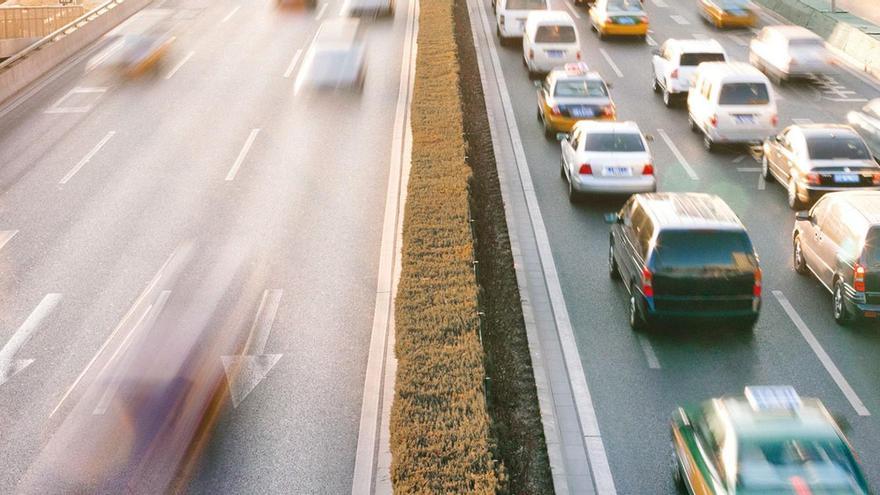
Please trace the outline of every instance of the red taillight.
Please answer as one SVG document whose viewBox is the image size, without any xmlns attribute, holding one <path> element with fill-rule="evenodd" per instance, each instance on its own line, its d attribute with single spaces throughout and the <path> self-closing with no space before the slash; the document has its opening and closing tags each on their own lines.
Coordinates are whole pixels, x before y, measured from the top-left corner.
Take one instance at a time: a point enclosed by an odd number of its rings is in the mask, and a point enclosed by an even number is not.
<svg viewBox="0 0 880 495">
<path fill-rule="evenodd" d="M 534 58 L 534 51 L 535 50 L 531 49 L 529 51 L 529 59 L 533 60 Z"/>
<path fill-rule="evenodd" d="M 554 115 L 560 115 L 561 113 L 559 107 L 556 105 L 555 105 L 551 107 L 551 113 Z"/>
<path fill-rule="evenodd" d="M 865 292 L 865 268 L 857 262 L 854 266 L 853 282 L 853 286 L 856 292 Z"/>
<path fill-rule="evenodd" d="M 818 173 L 812 172 L 807 174 L 806 175 L 806 183 L 810 185 L 820 185 L 821 183 L 821 179 Z"/>
<path fill-rule="evenodd" d="M 709 120 L 709 122 L 712 127 L 716 127 L 718 122 L 718 119 L 716 115 L 712 115 Z"/>
<path fill-rule="evenodd" d="M 648 24 L 649 20 L 647 16 L 642 16 L 640 19 L 641 23 L 644 24 Z"/>
<path fill-rule="evenodd" d="M 778 115 L 775 114 L 771 116 L 771 123 L 774 127 L 778 125 L 779 121 L 779 119 Z"/>
<path fill-rule="evenodd" d="M 581 59 L 581 53 L 582 52 L 578 51 L 576 53 L 576 60 L 580 61 Z"/>
<path fill-rule="evenodd" d="M 642 267 L 642 291 L 644 296 L 649 298 L 654 296 L 653 285 L 652 278 L 653 280 L 653 275 L 648 267 Z"/>
<path fill-rule="evenodd" d="M 762 270 L 759 268 L 757 268 L 754 273 L 753 297 L 761 297 L 762 293 Z"/>
<path fill-rule="evenodd" d="M 671 73 L 670 76 L 671 78 L 676 79 L 677 79 L 679 75 L 679 71 L 678 69 L 674 69 Z"/>
<path fill-rule="evenodd" d="M 872 181 L 873 185 L 880 185 L 880 173 L 874 173 L 872 176 Z"/>
<path fill-rule="evenodd" d="M 580 166 L 579 170 L 579 174 L 584 175 L 592 175 L 593 171 L 591 165 L 585 163 Z"/>
<path fill-rule="evenodd" d="M 603 109 L 603 115 L 606 116 L 614 116 L 615 112 L 615 109 L 613 105 L 606 105 Z"/>
<path fill-rule="evenodd" d="M 643 166 L 642 176 L 643 175 L 654 175 L 654 169 L 652 163 L 648 163 Z"/>
</svg>

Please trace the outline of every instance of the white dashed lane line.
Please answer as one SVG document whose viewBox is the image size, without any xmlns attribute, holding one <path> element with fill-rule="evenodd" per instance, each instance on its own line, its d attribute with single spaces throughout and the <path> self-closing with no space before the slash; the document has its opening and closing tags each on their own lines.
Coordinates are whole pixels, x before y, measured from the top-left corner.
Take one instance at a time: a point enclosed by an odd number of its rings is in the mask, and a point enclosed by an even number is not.
<svg viewBox="0 0 880 495">
<path fill-rule="evenodd" d="M 7 230 L 5 231 L 0 231 L 0 250 L 2 250 L 5 245 L 18 233 L 18 230 Z"/>
<path fill-rule="evenodd" d="M 621 71 L 614 62 L 610 56 L 605 49 L 600 48 L 599 50 L 601 54 L 618 77 L 623 77 L 623 73 Z"/>
<path fill-rule="evenodd" d="M 686 18 L 680 15 L 670 15 L 670 18 L 675 22 L 680 25 L 688 25 L 691 23 Z"/>
<path fill-rule="evenodd" d="M 234 180 L 240 168 L 248 154 L 260 130 L 259 128 L 256 128 L 251 131 L 238 156 L 228 173 L 225 179 L 226 181 L 230 181 Z"/>
<path fill-rule="evenodd" d="M 76 175 L 110 140 L 115 135 L 115 131 L 109 131 L 101 141 L 91 150 L 59 181 L 59 185 L 64 185 Z"/>
<path fill-rule="evenodd" d="M 223 24 L 230 20 L 240 9 L 241 8 L 240 6 L 236 6 L 220 21 L 220 24 Z"/>
<path fill-rule="evenodd" d="M 685 170 L 688 176 L 693 180 L 699 180 L 699 177 L 669 136 L 663 129 L 657 129 L 657 132 L 669 148 L 680 164 Z"/>
<path fill-rule="evenodd" d="M 637 337 L 640 345 L 648 363 L 649 368 L 654 369 L 661 369 L 661 365 L 652 345 L 648 339 L 643 335 L 638 335 Z"/>
</svg>

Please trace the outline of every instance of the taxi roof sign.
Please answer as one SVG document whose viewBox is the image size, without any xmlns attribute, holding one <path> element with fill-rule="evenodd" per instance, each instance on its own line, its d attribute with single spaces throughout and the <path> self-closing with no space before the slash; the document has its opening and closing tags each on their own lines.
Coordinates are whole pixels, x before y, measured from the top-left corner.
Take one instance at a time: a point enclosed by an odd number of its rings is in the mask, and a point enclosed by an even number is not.
<svg viewBox="0 0 880 495">
<path fill-rule="evenodd" d="M 588 65 L 584 62 L 580 62 L 576 63 L 569 63 L 564 65 L 564 70 L 570 75 L 579 75 L 587 73 L 590 70 Z"/>
<path fill-rule="evenodd" d="M 802 405 L 802 401 L 795 389 L 790 386 L 746 386 L 744 392 L 745 396 L 752 409 L 757 412 L 778 411 L 793 411 L 799 409 Z"/>
</svg>

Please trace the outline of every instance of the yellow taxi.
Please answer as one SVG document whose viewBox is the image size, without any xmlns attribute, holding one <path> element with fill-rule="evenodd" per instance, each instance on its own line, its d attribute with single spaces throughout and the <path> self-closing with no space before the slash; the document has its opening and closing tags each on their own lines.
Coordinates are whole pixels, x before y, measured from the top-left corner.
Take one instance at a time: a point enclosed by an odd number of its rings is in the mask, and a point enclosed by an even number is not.
<svg viewBox="0 0 880 495">
<path fill-rule="evenodd" d="M 609 93 L 609 87 L 598 73 L 591 71 L 585 63 L 574 63 L 551 71 L 544 80 L 537 94 L 538 105 L 537 118 L 543 127 L 545 135 L 549 140 L 555 138 L 557 133 L 569 133 L 577 121 L 586 120 L 616 120 L 616 109 Z"/>
<path fill-rule="evenodd" d="M 752 3 L 748 0 L 698 0 L 698 5 L 700 10 L 700 14 L 704 19 L 718 28 L 749 27 L 754 27 L 757 23 L 757 13 Z"/>
<path fill-rule="evenodd" d="M 649 26 L 648 18 L 642 0 L 596 0 L 589 11 L 591 27 L 598 34 L 600 41 L 607 36 L 636 36 L 644 39 L 647 35 Z"/>
</svg>

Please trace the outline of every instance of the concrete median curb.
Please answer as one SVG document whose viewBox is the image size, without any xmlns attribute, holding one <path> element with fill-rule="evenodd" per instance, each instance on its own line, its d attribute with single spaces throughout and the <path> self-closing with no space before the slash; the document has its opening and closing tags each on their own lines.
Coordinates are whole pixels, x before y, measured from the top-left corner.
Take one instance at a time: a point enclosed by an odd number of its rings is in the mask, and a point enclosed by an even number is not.
<svg viewBox="0 0 880 495">
<path fill-rule="evenodd" d="M 80 25 L 60 39 L 37 50 L 0 72 L 0 103 L 3 103 L 84 48 L 95 41 L 134 14 L 149 4 L 153 0 L 127 0 Z"/>
</svg>

